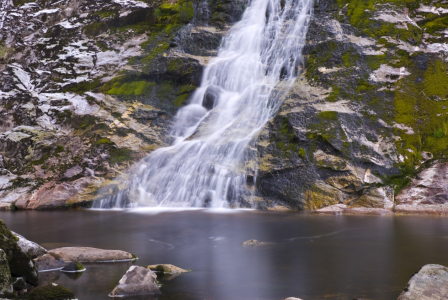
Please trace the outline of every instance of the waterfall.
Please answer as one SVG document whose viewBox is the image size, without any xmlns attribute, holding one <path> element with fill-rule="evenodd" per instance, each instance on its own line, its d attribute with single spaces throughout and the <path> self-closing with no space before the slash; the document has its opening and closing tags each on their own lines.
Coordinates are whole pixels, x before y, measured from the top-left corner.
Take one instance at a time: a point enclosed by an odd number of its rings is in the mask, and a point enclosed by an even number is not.
<svg viewBox="0 0 448 300">
<path fill-rule="evenodd" d="M 256 175 L 254 140 L 257 134 L 262 128 L 277 112 L 283 100 L 303 66 L 302 51 L 313 10 L 313 0 L 253 0 L 242 15 L 242 20 L 235 24 L 223 40 L 217 56 L 205 68 L 201 84 L 191 97 L 190 103 L 178 112 L 171 133 L 174 140 L 171 146 L 159 149 L 153 152 L 140 163 L 139 172 L 133 176 L 128 193 L 133 203 L 124 202 L 120 193 L 111 198 L 95 202 L 94 207 L 104 208 L 134 206 L 219 207 L 238 206 L 243 199 L 251 195 L 251 189 L 246 187 Z"/>
</svg>

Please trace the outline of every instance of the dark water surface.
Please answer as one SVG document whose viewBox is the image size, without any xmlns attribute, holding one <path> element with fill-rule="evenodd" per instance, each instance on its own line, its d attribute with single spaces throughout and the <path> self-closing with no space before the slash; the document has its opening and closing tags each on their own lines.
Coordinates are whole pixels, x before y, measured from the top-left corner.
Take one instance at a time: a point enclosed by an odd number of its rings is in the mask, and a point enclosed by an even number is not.
<svg viewBox="0 0 448 300">
<path fill-rule="evenodd" d="M 130 299 L 226 299 L 282 299 L 295 296 L 306 300 L 323 299 L 352 299 L 356 297 L 381 300 L 396 299 L 412 274 L 425 264 L 434 263 L 448 266 L 448 218 L 437 217 L 369 216 L 317 216 L 299 213 L 247 211 L 228 213 L 197 211 L 162 212 L 108 211 L 39 211 L 0 212 L 0 216 L 12 230 L 50 249 L 63 246 L 84 246 L 123 250 L 136 254 L 139 258 L 137 265 L 168 263 L 194 271 L 172 279 L 161 279 L 162 295 L 157 298 L 125 298 Z M 131 263 L 99 263 L 86 265 L 87 271 L 77 277 L 58 272 L 43 273 L 42 281 L 52 280 L 72 289 L 80 300 L 109 299 L 107 295 L 112 290 Z M 243 247 L 241 243 L 249 239 L 275 243 L 265 247 Z"/>
</svg>

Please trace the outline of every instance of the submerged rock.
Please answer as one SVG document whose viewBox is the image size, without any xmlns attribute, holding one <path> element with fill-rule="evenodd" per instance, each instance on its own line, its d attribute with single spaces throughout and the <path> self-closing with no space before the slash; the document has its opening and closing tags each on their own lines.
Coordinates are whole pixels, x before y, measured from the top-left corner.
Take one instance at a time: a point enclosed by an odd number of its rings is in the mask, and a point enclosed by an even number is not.
<svg viewBox="0 0 448 300">
<path fill-rule="evenodd" d="M 66 265 L 66 263 L 59 255 L 52 253 L 48 254 L 46 254 L 35 259 L 34 260 L 36 263 L 39 272 L 46 271 L 54 270 L 58 270 L 64 268 Z"/>
<path fill-rule="evenodd" d="M 393 211 L 391 209 L 362 207 L 350 207 L 344 204 L 337 204 L 326 207 L 313 211 L 313 214 L 319 214 L 336 215 L 340 214 L 351 215 L 379 215 L 384 216 L 393 214 Z"/>
<path fill-rule="evenodd" d="M 429 264 L 422 267 L 417 273 L 412 276 L 406 287 L 400 295 L 398 300 L 440 300 L 448 298 L 448 268 L 444 266 L 433 264 Z"/>
<path fill-rule="evenodd" d="M 178 274 L 183 273 L 190 272 L 190 270 L 180 268 L 176 266 L 169 264 L 159 264 L 155 265 L 151 265 L 147 266 L 147 268 L 155 272 L 161 272 L 167 274 Z"/>
<path fill-rule="evenodd" d="M 29 255 L 20 248 L 18 244 L 19 238 L 15 236 L 12 232 L 8 230 L 6 224 L 0 219 L 0 249 L 3 249 L 6 255 L 8 262 L 11 275 L 19 277 L 24 277 L 29 284 L 36 286 L 38 285 L 38 274 L 37 269 L 34 262 Z"/>
<path fill-rule="evenodd" d="M 160 294 L 160 291 L 156 281 L 157 275 L 149 269 L 143 267 L 135 266 L 131 266 L 123 277 L 120 279 L 119 283 L 109 295 L 111 297 L 121 297 L 135 295 L 141 295 Z"/>
<path fill-rule="evenodd" d="M 12 293 L 13 291 L 13 286 L 11 280 L 11 276 L 7 258 L 5 253 L 1 248 L 0 250 L 0 296 L 4 295 L 6 293 Z"/>
<path fill-rule="evenodd" d="M 47 253 L 47 250 L 36 243 L 33 242 L 28 240 L 21 235 L 11 231 L 15 236 L 19 238 L 18 244 L 22 251 L 28 254 L 33 259 L 43 255 Z"/>
<path fill-rule="evenodd" d="M 266 246 L 273 245 L 273 243 L 267 242 L 261 242 L 257 240 L 248 240 L 242 243 L 243 246 Z"/>
<path fill-rule="evenodd" d="M 72 300 L 76 298 L 73 292 L 67 288 L 62 286 L 55 283 L 49 283 L 49 284 L 42 286 L 37 287 L 32 290 L 27 296 L 27 300 Z"/>
<path fill-rule="evenodd" d="M 124 251 L 118 250 L 107 250 L 95 248 L 87 247 L 65 247 L 49 250 L 49 254 L 55 254 L 60 256 L 64 261 L 85 262 L 98 262 L 121 261 L 129 261 L 137 259 L 132 254 Z"/>
</svg>

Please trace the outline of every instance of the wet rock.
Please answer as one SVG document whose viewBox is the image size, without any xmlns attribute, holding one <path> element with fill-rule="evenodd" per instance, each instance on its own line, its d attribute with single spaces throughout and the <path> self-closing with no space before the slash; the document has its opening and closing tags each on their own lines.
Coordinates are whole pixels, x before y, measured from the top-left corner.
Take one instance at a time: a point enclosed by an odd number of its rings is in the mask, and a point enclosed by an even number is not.
<svg viewBox="0 0 448 300">
<path fill-rule="evenodd" d="M 11 231 L 15 236 L 19 238 L 18 245 L 22 250 L 24 252 L 28 254 L 33 259 L 43 255 L 47 253 L 47 250 L 36 243 L 33 242 L 28 240 L 19 234 L 12 231 Z"/>
<path fill-rule="evenodd" d="M 319 209 L 316 210 L 312 213 L 319 214 L 333 214 L 331 215 L 337 214 L 341 214 L 347 209 L 347 205 L 343 204 L 335 204 Z"/>
<path fill-rule="evenodd" d="M 413 275 L 405 288 L 398 298 L 398 300 L 438 300 L 447 299 L 448 293 L 448 268 L 444 266 L 433 264 L 429 264 L 422 267 L 419 272 Z"/>
<path fill-rule="evenodd" d="M 399 204 L 395 206 L 394 210 L 396 214 L 406 214 L 433 215 L 448 215 L 448 205 L 444 204 L 434 205 L 436 204 L 421 204 L 417 205 L 407 204 Z"/>
<path fill-rule="evenodd" d="M 6 293 L 11 293 L 13 292 L 13 288 L 11 280 L 11 276 L 7 258 L 5 253 L 1 248 L 0 250 L 0 296 L 4 295 Z"/>
<path fill-rule="evenodd" d="M 168 274 L 178 274 L 183 273 L 190 272 L 190 270 L 183 269 L 170 264 L 159 264 L 157 265 L 151 265 L 147 266 L 147 268 L 155 272 L 160 272 Z"/>
<path fill-rule="evenodd" d="M 53 253 L 49 253 L 51 254 L 46 254 L 35 259 L 33 260 L 36 262 L 37 268 L 39 272 L 46 271 L 61 269 L 65 267 L 66 266 L 66 262 L 59 256 Z"/>
<path fill-rule="evenodd" d="M 34 262 L 29 255 L 20 248 L 18 244 L 19 238 L 12 234 L 12 232 L 8 230 L 6 224 L 0 219 L 0 249 L 3 249 L 6 255 L 8 262 L 10 271 L 12 276 L 23 277 L 26 281 L 32 285 L 37 286 L 38 284 L 38 276 L 37 269 Z"/>
<path fill-rule="evenodd" d="M 257 240 L 248 240 L 242 243 L 243 246 L 257 246 L 255 247 L 262 246 L 266 246 L 273 245 L 273 243 L 267 242 L 261 242 Z"/>
<path fill-rule="evenodd" d="M 313 214 L 330 215 L 337 215 L 341 214 L 348 215 L 377 215 L 384 216 L 393 214 L 392 210 L 388 209 L 380 208 L 355 207 L 350 207 L 344 204 L 337 204 L 326 207 L 313 211 Z"/>
<path fill-rule="evenodd" d="M 67 288 L 62 286 L 55 283 L 49 283 L 49 284 L 42 286 L 37 287 L 32 290 L 27 296 L 27 300 L 43 300 L 41 299 L 50 300 L 71 300 L 76 298 L 73 292 Z"/>
<path fill-rule="evenodd" d="M 211 85 L 213 86 L 211 86 L 207 87 L 206 91 L 205 91 L 203 100 L 202 105 L 204 107 L 208 110 L 210 110 L 218 104 L 220 94 L 222 91 L 221 87 Z"/>
<path fill-rule="evenodd" d="M 141 295 L 160 294 L 160 291 L 156 281 L 157 275 L 149 269 L 143 267 L 135 266 L 131 266 L 123 277 L 120 279 L 119 283 L 109 295 L 111 297 L 121 297 L 135 295 Z"/>
<path fill-rule="evenodd" d="M 137 259 L 130 253 L 124 251 L 118 250 L 107 250 L 95 248 L 87 247 L 65 247 L 49 250 L 49 254 L 55 254 L 61 257 L 65 261 L 82 262 L 80 263 L 89 262 L 95 262 L 116 261 L 133 260 Z"/>
<path fill-rule="evenodd" d="M 380 187 L 369 191 L 365 194 L 360 197 L 353 205 L 353 207 L 378 208 L 382 208 L 391 210 L 394 206 L 394 190 L 389 187 Z"/>
<path fill-rule="evenodd" d="M 26 289 L 26 284 L 25 280 L 21 277 L 15 277 L 17 278 L 12 278 L 12 282 L 13 288 L 14 290 L 18 291 Z"/>
<path fill-rule="evenodd" d="M 74 261 L 70 262 L 65 266 L 65 267 L 61 269 L 61 271 L 71 273 L 75 273 L 84 272 L 86 269 L 82 264 L 78 262 L 72 262 Z"/>
</svg>

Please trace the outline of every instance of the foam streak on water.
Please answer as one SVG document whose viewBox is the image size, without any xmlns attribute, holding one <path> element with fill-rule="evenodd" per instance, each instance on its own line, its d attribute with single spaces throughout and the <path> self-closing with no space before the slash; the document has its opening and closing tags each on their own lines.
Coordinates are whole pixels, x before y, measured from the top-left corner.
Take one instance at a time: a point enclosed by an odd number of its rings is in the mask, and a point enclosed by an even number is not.
<svg viewBox="0 0 448 300">
<path fill-rule="evenodd" d="M 176 122 L 171 133 L 175 141 L 171 146 L 159 149 L 150 154 L 141 164 L 140 171 L 132 180 L 131 187 L 127 194 L 134 206 L 216 207 L 236 206 L 251 194 L 247 188 L 248 176 L 256 176 L 253 143 L 254 138 L 267 121 L 275 115 L 285 96 L 295 80 L 302 67 L 302 51 L 313 8 L 313 0 L 253 0 L 244 13 L 241 21 L 235 24 L 223 41 L 218 54 L 205 69 L 201 85 L 191 97 L 190 104 L 181 109 L 176 116 Z M 130 206 L 129 201 L 122 201 L 119 194 L 112 199 L 108 199 L 95 203 L 95 207 Z"/>
</svg>

